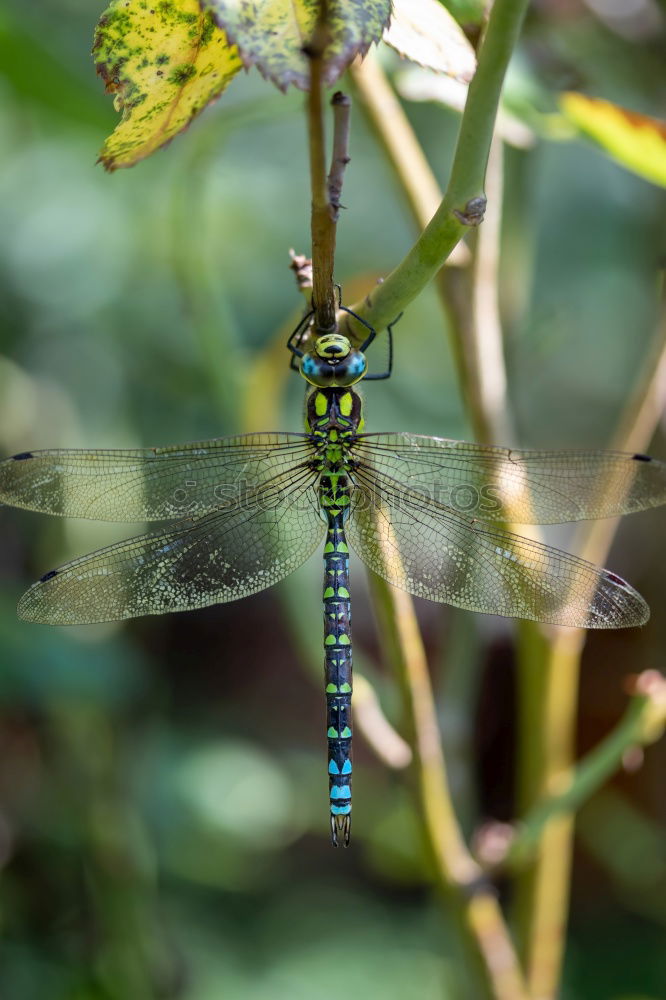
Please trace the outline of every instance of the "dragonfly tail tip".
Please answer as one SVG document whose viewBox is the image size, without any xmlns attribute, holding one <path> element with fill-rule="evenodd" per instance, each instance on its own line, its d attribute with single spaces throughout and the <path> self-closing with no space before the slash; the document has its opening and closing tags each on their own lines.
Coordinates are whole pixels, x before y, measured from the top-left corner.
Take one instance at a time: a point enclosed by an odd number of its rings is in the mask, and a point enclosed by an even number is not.
<svg viewBox="0 0 666 1000">
<path fill-rule="evenodd" d="M 331 842 L 334 847 L 342 846 L 349 847 L 351 830 L 351 814 L 344 815 L 331 815 Z"/>
</svg>

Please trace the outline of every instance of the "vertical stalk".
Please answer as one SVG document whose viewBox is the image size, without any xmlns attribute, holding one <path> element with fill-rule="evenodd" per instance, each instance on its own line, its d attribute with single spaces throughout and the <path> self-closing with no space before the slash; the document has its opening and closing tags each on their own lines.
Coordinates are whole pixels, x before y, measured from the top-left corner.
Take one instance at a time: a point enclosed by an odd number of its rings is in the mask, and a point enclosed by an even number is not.
<svg viewBox="0 0 666 1000">
<path fill-rule="evenodd" d="M 468 850 L 454 810 L 442 748 L 432 688 L 424 649 L 411 596 L 392 587 L 375 574 L 370 574 L 369 582 L 385 651 L 403 687 L 414 749 L 421 811 L 427 840 L 434 862 L 438 886 L 452 901 L 469 951 L 474 961 L 481 994 L 475 991 L 477 1000 L 529 1000 L 529 995 L 495 892 Z"/>
<path fill-rule="evenodd" d="M 587 632 L 568 629 L 550 630 L 522 622 L 519 652 L 519 715 L 518 782 L 520 811 L 524 812 L 570 777 L 575 757 L 575 731 L 580 665 Z M 519 951 L 527 969 L 528 982 L 533 995 L 548 1000 L 556 996 L 561 973 L 568 908 L 574 815 L 566 812 L 551 819 L 544 828 L 535 862 L 516 877 L 514 915 Z M 611 443 L 613 450 L 645 451 L 666 404 L 666 314 L 663 315 L 651 350 Z M 595 563 L 604 563 L 619 522 L 619 518 L 582 523 L 576 532 L 573 550 L 583 558 Z"/>
<path fill-rule="evenodd" d="M 310 61 L 310 88 L 308 96 L 308 121 L 311 189 L 311 225 L 313 276 L 313 305 L 315 312 L 315 324 L 318 330 L 323 332 L 336 329 L 336 309 L 334 279 L 334 262 L 336 235 L 334 213 L 329 202 L 326 173 L 322 91 L 323 56 L 328 35 L 327 22 L 327 4 L 324 0 L 320 4 L 319 18 L 311 41 L 306 51 Z"/>
</svg>

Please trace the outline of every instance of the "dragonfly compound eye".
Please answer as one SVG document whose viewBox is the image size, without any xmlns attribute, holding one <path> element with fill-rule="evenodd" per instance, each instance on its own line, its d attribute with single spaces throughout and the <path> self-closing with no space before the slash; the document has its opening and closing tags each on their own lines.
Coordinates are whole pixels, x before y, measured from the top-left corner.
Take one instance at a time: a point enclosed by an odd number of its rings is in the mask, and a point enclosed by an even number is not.
<svg viewBox="0 0 666 1000">
<path fill-rule="evenodd" d="M 300 365 L 300 372 L 307 381 L 313 385 L 320 387 L 349 386 L 359 381 L 367 372 L 367 363 L 365 357 L 361 352 L 351 348 L 345 356 L 339 359 L 325 359 L 313 352 L 309 352 L 302 357 Z"/>
</svg>

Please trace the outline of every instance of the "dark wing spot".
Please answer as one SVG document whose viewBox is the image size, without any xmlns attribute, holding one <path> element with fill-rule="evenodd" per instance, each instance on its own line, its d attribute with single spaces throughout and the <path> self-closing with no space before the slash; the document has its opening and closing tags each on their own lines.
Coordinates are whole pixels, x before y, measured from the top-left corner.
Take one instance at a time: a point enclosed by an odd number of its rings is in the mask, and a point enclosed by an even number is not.
<svg viewBox="0 0 666 1000">
<path fill-rule="evenodd" d="M 13 458 L 15 460 L 22 460 L 29 459 L 34 457 L 33 453 L 29 452 L 25 452 L 14 455 Z"/>
<path fill-rule="evenodd" d="M 624 588 L 627 586 L 626 581 L 620 577 L 613 573 L 607 571 L 606 575 L 609 580 L 614 583 Z"/>
<path fill-rule="evenodd" d="M 53 578 L 58 574 L 58 570 L 51 570 L 42 576 L 38 582 L 43 583 Z"/>
<path fill-rule="evenodd" d="M 632 456 L 634 460 L 645 462 L 651 462 L 652 458 L 644 454 L 637 453 Z"/>
</svg>

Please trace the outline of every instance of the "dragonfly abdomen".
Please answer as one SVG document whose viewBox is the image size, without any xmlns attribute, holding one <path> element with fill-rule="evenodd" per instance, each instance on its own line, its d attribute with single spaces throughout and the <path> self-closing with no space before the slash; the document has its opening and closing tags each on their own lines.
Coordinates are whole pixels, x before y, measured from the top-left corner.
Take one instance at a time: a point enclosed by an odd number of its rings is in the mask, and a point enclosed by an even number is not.
<svg viewBox="0 0 666 1000">
<path fill-rule="evenodd" d="M 319 473 L 319 502 L 327 521 L 327 537 L 324 553 L 324 638 L 331 840 L 334 846 L 349 846 L 352 802 L 352 721 L 351 717 L 352 675 L 351 611 L 349 587 L 349 554 L 345 534 L 345 523 L 350 513 L 351 495 L 349 472 L 352 464 L 348 449 L 362 421 L 360 397 L 351 389 L 326 388 L 313 390 L 308 399 L 306 425 L 312 436 L 317 453 L 315 468 Z"/>
<path fill-rule="evenodd" d="M 324 617 L 325 683 L 327 714 L 328 764 L 331 823 L 331 836 L 334 846 L 349 844 L 351 826 L 352 762 L 351 750 L 352 732 L 351 708 L 352 678 L 351 611 L 349 588 L 349 560 L 344 528 L 344 514 L 341 508 L 334 513 L 329 513 L 327 539 L 324 551 L 324 588 L 323 593 Z"/>
</svg>

